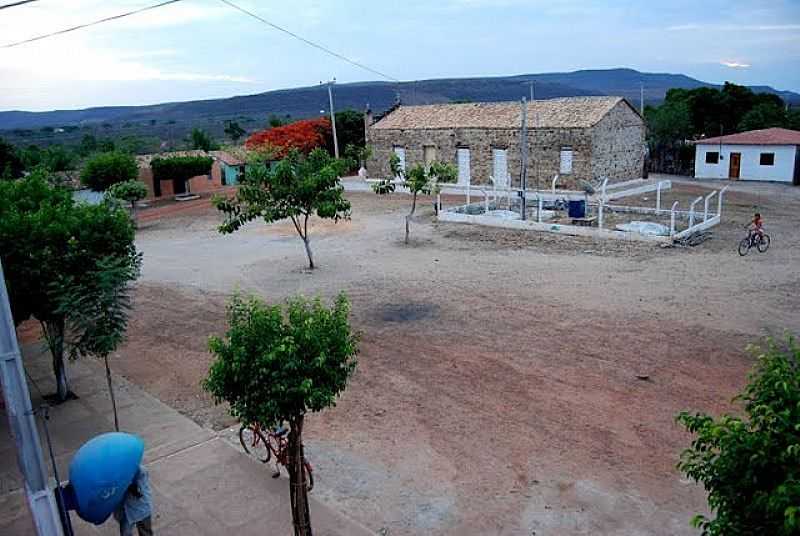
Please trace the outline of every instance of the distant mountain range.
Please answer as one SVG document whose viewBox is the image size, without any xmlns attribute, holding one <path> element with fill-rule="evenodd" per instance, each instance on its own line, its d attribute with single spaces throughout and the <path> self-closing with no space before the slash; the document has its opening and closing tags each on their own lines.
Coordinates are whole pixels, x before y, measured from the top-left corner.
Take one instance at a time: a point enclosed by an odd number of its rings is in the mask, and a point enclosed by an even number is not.
<svg viewBox="0 0 800 536">
<path fill-rule="evenodd" d="M 126 129 L 130 134 L 163 137 L 168 129 L 172 137 L 182 136 L 193 127 L 203 127 L 221 138 L 223 120 L 236 119 L 247 131 L 263 128 L 269 115 L 288 116 L 295 119 L 319 115 L 320 110 L 327 108 L 327 93 L 324 87 L 313 86 L 273 91 L 230 98 L 136 106 L 99 107 L 80 110 L 63 110 L 44 112 L 0 111 L 0 131 L 5 130 L 2 135 L 14 139 L 23 134 L 33 143 L 42 134 L 29 131 L 35 130 L 70 127 L 66 134 L 77 132 L 75 128 L 102 133 L 103 129 L 118 134 Z M 535 98 L 544 98 L 589 95 L 617 95 L 625 97 L 638 107 L 643 84 L 645 104 L 659 104 L 670 88 L 720 87 L 681 74 L 647 73 L 629 69 L 607 69 L 603 70 L 583 70 L 565 73 L 546 73 L 496 77 L 436 79 L 402 83 L 376 82 L 342 83 L 335 86 L 335 105 L 338 110 L 349 108 L 363 110 L 368 104 L 374 112 L 379 113 L 391 107 L 399 97 L 403 104 L 416 104 L 467 101 L 479 102 L 516 100 L 530 93 L 530 82 L 534 82 Z M 775 93 L 792 105 L 800 105 L 800 94 L 764 86 L 750 86 L 753 91 Z"/>
</svg>

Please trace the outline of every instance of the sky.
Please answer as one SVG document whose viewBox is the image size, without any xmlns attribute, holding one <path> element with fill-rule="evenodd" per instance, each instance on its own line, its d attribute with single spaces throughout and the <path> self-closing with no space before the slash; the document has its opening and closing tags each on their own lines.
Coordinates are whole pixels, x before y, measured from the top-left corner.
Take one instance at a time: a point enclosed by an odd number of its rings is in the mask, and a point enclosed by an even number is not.
<svg viewBox="0 0 800 536">
<path fill-rule="evenodd" d="M 398 80 L 503 75 L 625 67 L 651 72 L 682 73 L 708 82 L 770 85 L 778 89 L 800 91 L 800 0 L 607 0 L 409 0 L 401 1 L 363 0 L 231 0 L 266 19 Z M 340 82 L 378 80 L 378 76 L 340 60 L 242 14 L 218 0 L 185 0 L 145 13 L 17 47 L 0 49 L 0 110 L 44 110 L 113 105 L 132 105 L 233 96 L 315 84 L 334 77 Z M 158 0 L 40 0 L 30 4 L 0 10 L 0 45 L 153 4 Z"/>
</svg>

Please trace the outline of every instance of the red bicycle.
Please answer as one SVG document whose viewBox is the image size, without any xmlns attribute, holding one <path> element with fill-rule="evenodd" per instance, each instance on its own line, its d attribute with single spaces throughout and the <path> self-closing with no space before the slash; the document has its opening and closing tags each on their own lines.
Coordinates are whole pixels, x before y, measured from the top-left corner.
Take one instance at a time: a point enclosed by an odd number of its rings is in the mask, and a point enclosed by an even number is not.
<svg viewBox="0 0 800 536">
<path fill-rule="evenodd" d="M 239 440 L 245 452 L 263 463 L 268 463 L 273 456 L 276 463 L 276 469 L 272 476 L 277 479 L 280 475 L 280 465 L 287 466 L 288 460 L 288 442 L 286 437 L 289 431 L 286 427 L 282 426 L 272 431 L 267 431 L 259 425 L 243 425 L 239 429 Z M 304 457 L 303 461 L 304 473 L 304 480 L 307 490 L 311 491 L 314 487 L 313 470 L 308 460 Z"/>
</svg>

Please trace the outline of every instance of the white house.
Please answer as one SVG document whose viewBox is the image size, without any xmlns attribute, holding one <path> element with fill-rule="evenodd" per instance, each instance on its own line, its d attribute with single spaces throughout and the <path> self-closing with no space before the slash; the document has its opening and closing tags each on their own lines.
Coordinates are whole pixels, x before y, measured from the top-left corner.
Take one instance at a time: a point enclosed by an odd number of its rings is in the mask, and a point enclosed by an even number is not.
<svg viewBox="0 0 800 536">
<path fill-rule="evenodd" d="M 699 179 L 722 179 L 787 182 L 800 185 L 800 131 L 777 128 L 770 128 L 705 139 L 696 141 L 695 170 L 695 177 Z"/>
</svg>

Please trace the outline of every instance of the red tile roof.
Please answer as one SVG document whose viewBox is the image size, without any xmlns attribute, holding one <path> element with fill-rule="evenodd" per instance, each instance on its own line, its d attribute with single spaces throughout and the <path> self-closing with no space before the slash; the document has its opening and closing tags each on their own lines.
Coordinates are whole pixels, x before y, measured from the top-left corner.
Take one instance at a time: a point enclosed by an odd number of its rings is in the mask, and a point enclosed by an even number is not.
<svg viewBox="0 0 800 536">
<path fill-rule="evenodd" d="M 721 144 L 758 145 L 800 145 L 800 131 L 778 128 L 767 128 L 769 129 L 755 130 L 735 134 L 703 139 L 695 141 L 696 144 Z"/>
</svg>

